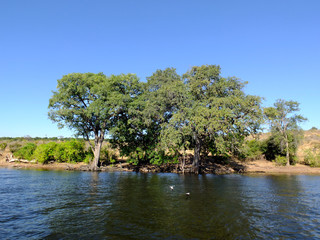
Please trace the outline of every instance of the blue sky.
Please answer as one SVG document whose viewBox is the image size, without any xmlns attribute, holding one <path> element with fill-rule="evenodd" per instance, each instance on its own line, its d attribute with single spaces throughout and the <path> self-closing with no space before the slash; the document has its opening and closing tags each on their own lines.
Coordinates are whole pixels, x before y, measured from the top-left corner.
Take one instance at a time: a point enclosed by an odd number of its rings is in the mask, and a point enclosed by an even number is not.
<svg viewBox="0 0 320 240">
<path fill-rule="evenodd" d="M 135 73 L 143 80 L 157 69 L 173 67 L 182 74 L 195 65 L 216 64 L 221 66 L 223 76 L 236 76 L 249 83 L 244 91 L 249 94 L 265 97 L 264 106 L 271 106 L 276 99 L 296 100 L 300 103 L 301 113 L 310 120 L 301 126 L 306 130 L 314 126 L 320 128 L 320 111 L 319 100 L 320 80 L 320 0 L 241 0 L 199 0 L 195 1 L 179 0 L 144 1 L 140 0 L 120 0 L 114 1 L 100 0 L 0 0 L 0 81 L 1 91 L 0 136 L 18 137 L 28 135 L 35 137 L 69 136 L 73 133 L 68 130 L 60 130 L 47 117 L 49 99 L 56 86 L 57 80 L 66 74 L 74 72 L 102 72 L 106 74 Z"/>
</svg>

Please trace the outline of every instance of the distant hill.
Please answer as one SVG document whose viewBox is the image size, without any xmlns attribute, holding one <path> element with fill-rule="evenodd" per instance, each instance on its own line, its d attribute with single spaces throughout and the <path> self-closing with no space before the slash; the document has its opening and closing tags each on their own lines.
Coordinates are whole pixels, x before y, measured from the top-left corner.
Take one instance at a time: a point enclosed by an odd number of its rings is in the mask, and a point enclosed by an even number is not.
<svg viewBox="0 0 320 240">
<path fill-rule="evenodd" d="M 300 162 L 302 162 L 304 158 L 305 152 L 305 151 L 310 150 L 315 153 L 319 153 L 320 149 L 320 130 L 314 129 L 310 130 L 304 131 L 304 137 L 302 141 L 302 142 L 298 148 L 297 155 L 299 159 Z"/>
</svg>

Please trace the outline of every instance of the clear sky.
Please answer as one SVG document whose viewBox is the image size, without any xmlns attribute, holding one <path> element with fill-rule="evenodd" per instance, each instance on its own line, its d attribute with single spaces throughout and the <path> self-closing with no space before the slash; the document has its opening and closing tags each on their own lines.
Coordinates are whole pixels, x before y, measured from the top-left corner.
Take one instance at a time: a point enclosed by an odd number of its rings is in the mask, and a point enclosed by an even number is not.
<svg viewBox="0 0 320 240">
<path fill-rule="evenodd" d="M 236 76 L 249 83 L 245 90 L 249 94 L 259 95 L 265 98 L 262 106 L 271 106 L 276 99 L 295 100 L 300 103 L 301 113 L 310 120 L 301 126 L 306 130 L 314 126 L 320 129 L 320 93 L 320 0 L 191 0 L 163 0 L 159 1 L 143 0 L 18 0 L 0 0 L 0 135 L 14 137 L 29 135 L 33 137 L 71 136 L 72 132 L 68 130 L 58 130 L 57 126 L 47 118 L 48 101 L 56 87 L 57 80 L 66 74 L 74 72 L 103 72 L 107 75 L 125 73 L 136 73 L 143 81 L 156 70 L 174 66 L 180 75 L 195 65 L 216 64 L 221 66 L 223 76 Z"/>
</svg>

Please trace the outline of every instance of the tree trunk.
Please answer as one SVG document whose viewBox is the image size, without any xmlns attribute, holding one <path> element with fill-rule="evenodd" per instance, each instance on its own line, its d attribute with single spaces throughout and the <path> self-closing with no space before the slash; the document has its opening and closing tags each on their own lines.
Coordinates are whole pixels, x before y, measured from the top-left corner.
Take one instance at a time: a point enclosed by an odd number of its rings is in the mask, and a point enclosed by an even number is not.
<svg viewBox="0 0 320 240">
<path fill-rule="evenodd" d="M 290 164 L 290 160 L 289 147 L 288 138 L 287 134 L 285 134 L 286 148 L 286 157 L 287 161 L 286 165 L 289 166 Z"/>
<path fill-rule="evenodd" d="M 193 173 L 198 174 L 199 174 L 199 169 L 200 155 L 201 145 L 200 140 L 197 135 L 198 134 L 194 133 L 194 139 L 195 143 L 194 154 L 194 158 L 192 166 L 192 169 Z"/>
<path fill-rule="evenodd" d="M 103 140 L 104 139 L 96 139 L 94 149 L 94 158 L 91 164 L 90 169 L 93 171 L 97 171 L 99 169 L 100 165 L 100 153 Z"/>
<path fill-rule="evenodd" d="M 184 174 L 185 170 L 185 157 L 186 153 L 184 149 L 183 158 L 182 167 L 181 165 L 182 169 L 182 173 Z"/>
</svg>

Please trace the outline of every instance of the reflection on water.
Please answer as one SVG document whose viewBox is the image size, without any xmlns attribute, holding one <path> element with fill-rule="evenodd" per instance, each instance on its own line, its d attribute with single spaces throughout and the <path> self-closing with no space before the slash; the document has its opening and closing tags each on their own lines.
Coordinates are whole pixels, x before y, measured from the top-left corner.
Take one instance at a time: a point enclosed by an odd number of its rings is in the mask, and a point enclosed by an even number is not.
<svg viewBox="0 0 320 240">
<path fill-rule="evenodd" d="M 169 174 L 108 173 L 45 171 L 0 169 L 0 239 L 165 239 L 262 239 L 281 238 L 320 239 L 319 218 L 320 176 L 292 176 L 288 175 L 272 176 L 251 176 L 233 175 L 219 176 L 209 175 L 197 176 Z M 185 192 L 190 192 L 190 197 L 186 197 Z M 170 185 L 174 185 L 174 190 L 170 191 Z"/>
</svg>

